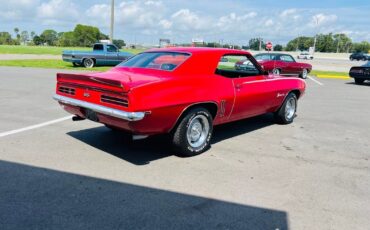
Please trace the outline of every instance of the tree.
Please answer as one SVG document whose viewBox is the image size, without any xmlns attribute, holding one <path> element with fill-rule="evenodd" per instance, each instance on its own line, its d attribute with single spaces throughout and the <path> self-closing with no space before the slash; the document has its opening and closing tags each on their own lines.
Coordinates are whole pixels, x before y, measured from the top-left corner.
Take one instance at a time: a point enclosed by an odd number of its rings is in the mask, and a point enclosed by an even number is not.
<svg viewBox="0 0 370 230">
<path fill-rule="evenodd" d="M 83 46 L 87 47 L 91 46 L 100 39 L 102 35 L 97 27 L 95 27 L 84 25 L 78 24 L 75 28 L 73 32 L 74 32 L 75 40 L 77 46 Z"/>
<path fill-rule="evenodd" d="M 310 37 L 300 36 L 288 42 L 286 47 L 286 51 L 307 50 L 310 48 L 308 47 L 312 47 L 314 43 L 314 38 Z"/>
<path fill-rule="evenodd" d="M 13 40 L 10 33 L 6 32 L 0 32 L 0 45 L 9 45 L 13 44 Z"/>
<path fill-rule="evenodd" d="M 118 39 L 117 40 L 113 40 L 113 44 L 114 44 L 120 49 L 126 45 L 124 41 L 125 40 Z"/>
<path fill-rule="evenodd" d="M 334 52 L 336 51 L 336 47 L 334 43 L 334 41 L 333 34 L 331 33 L 327 34 L 321 34 L 317 35 L 316 50 L 316 51 L 321 52 Z"/>
<path fill-rule="evenodd" d="M 58 44 L 58 46 L 65 46 L 63 47 L 70 46 L 75 46 L 76 42 L 75 40 L 76 40 L 74 33 L 75 32 L 66 32 L 62 33 L 59 37 Z"/>
<path fill-rule="evenodd" d="M 28 40 L 29 40 L 29 36 L 28 31 L 22 31 L 20 35 L 21 40 L 24 45 L 25 45 Z"/>
<path fill-rule="evenodd" d="M 370 43 L 366 41 L 364 41 L 360 43 L 354 43 L 353 45 L 352 52 L 361 52 L 368 53 L 370 50 Z"/>
<path fill-rule="evenodd" d="M 348 45 L 352 43 L 352 41 L 347 35 L 342 33 L 343 34 L 336 34 L 333 36 L 335 45 L 336 47 L 336 51 L 337 53 L 342 52 L 348 52 Z"/>
<path fill-rule="evenodd" d="M 43 43 L 47 43 L 50 46 L 56 45 L 57 39 L 57 32 L 53 30 L 49 30 L 51 29 L 47 30 L 43 31 L 43 32 L 40 36 L 40 37 L 43 42 Z"/>
<path fill-rule="evenodd" d="M 283 46 L 279 44 L 276 44 L 273 48 L 274 51 L 283 51 Z"/>
<path fill-rule="evenodd" d="M 265 43 L 263 42 L 262 38 L 253 38 L 249 40 L 249 48 L 252 50 L 259 50 L 260 48 L 260 44 L 261 42 L 261 47 L 265 47 Z"/>
<path fill-rule="evenodd" d="M 41 45 L 45 42 L 41 39 L 41 37 L 37 35 L 36 35 L 33 37 L 33 41 L 34 45 L 38 45 L 36 46 Z"/>
<path fill-rule="evenodd" d="M 15 27 L 17 28 L 14 28 L 14 31 L 15 33 L 17 39 L 19 35 L 19 28 Z"/>
<path fill-rule="evenodd" d="M 35 36 L 37 34 L 33 31 L 32 30 L 30 34 L 32 41 Z"/>
</svg>

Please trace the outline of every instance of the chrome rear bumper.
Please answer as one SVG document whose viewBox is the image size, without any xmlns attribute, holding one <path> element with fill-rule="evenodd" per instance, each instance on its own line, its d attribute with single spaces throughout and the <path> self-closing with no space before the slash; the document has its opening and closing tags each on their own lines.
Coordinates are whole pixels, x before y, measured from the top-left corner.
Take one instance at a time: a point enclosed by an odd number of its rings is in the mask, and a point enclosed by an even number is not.
<svg viewBox="0 0 370 230">
<path fill-rule="evenodd" d="M 52 98 L 61 103 L 84 108 L 92 110 L 98 113 L 104 114 L 110 116 L 122 119 L 129 121 L 137 121 L 142 120 L 145 116 L 146 112 L 128 112 L 107 107 L 87 102 L 67 97 L 56 94 Z"/>
</svg>

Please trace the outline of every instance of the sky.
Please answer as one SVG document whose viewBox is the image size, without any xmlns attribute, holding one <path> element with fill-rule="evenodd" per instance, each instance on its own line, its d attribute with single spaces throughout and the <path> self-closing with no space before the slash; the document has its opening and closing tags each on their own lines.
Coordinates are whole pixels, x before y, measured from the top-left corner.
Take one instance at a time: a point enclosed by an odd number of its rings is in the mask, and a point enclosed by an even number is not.
<svg viewBox="0 0 370 230">
<path fill-rule="evenodd" d="M 202 39 L 208 42 L 219 42 L 246 45 L 251 37 L 260 37 L 275 44 L 285 44 L 290 40 L 298 36 L 313 36 L 318 33 L 346 33 L 354 42 L 365 41 L 370 41 L 370 0 L 196 0 L 115 0 L 115 38 L 123 39 L 129 43 L 152 44 L 158 44 L 159 38 L 171 39 L 172 43 L 189 43 L 193 38 Z M 0 31 L 13 32 L 15 27 L 22 30 L 34 31 L 39 34 L 46 29 L 53 29 L 59 32 L 71 31 L 77 23 L 97 26 L 104 34 L 109 34 L 110 16 L 110 0 L 0 0 Z"/>
</svg>

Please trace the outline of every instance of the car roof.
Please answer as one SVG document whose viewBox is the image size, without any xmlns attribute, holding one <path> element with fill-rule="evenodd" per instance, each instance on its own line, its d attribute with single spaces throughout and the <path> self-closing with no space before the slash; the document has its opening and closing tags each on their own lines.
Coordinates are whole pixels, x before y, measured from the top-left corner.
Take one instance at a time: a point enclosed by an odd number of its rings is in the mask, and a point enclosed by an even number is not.
<svg viewBox="0 0 370 230">
<path fill-rule="evenodd" d="M 217 48 L 199 47 L 172 47 L 168 48 L 157 48 L 151 49 L 144 52 L 179 52 L 195 54 L 201 53 L 205 53 L 224 54 L 245 54 L 250 55 L 250 53 L 246 51 L 240 50 L 231 49 L 223 48 Z"/>
<path fill-rule="evenodd" d="M 277 56 L 280 55 L 278 56 L 285 55 L 289 55 L 291 54 L 281 53 L 258 53 L 260 54 L 256 54 L 255 56 L 260 55 L 270 55 Z"/>
</svg>

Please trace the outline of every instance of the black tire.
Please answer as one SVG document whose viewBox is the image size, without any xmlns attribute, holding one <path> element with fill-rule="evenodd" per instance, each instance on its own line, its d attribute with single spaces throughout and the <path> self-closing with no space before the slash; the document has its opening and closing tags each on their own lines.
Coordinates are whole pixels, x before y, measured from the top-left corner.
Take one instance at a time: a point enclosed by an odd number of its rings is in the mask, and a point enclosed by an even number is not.
<svg viewBox="0 0 370 230">
<path fill-rule="evenodd" d="M 350 61 L 354 61 L 355 60 L 351 57 L 350 56 Z"/>
<path fill-rule="evenodd" d="M 363 56 L 362 61 L 366 61 L 367 59 L 368 58 L 364 57 Z"/>
<path fill-rule="evenodd" d="M 355 82 L 355 84 L 362 85 L 364 83 L 364 79 L 354 78 Z"/>
<path fill-rule="evenodd" d="M 93 68 L 95 65 L 95 61 L 93 59 L 89 58 L 85 58 L 83 61 L 83 66 L 86 68 Z"/>
<path fill-rule="evenodd" d="M 173 133 L 172 139 L 173 145 L 177 155 L 188 157 L 194 156 L 202 153 L 207 150 L 210 146 L 210 141 L 212 136 L 213 128 L 213 120 L 212 116 L 208 110 L 202 107 L 197 107 L 190 110 L 185 114 L 176 128 Z M 197 142 L 191 143 L 192 140 L 188 140 L 191 136 L 189 138 L 188 133 L 196 125 L 195 123 L 201 124 L 201 133 L 198 129 L 199 138 Z M 199 143 L 199 146 L 195 145 Z"/>
<path fill-rule="evenodd" d="M 79 67 L 81 65 L 79 64 L 74 62 L 72 63 L 74 67 Z"/>
<path fill-rule="evenodd" d="M 292 93 L 289 93 L 281 107 L 280 106 L 279 110 L 274 113 L 274 117 L 276 122 L 280 124 L 288 124 L 292 123 L 296 115 L 297 105 L 298 100 L 295 94 L 291 92 Z M 294 113 L 293 111 L 292 111 L 288 114 L 287 115 L 287 110 L 290 109 L 286 107 L 290 106 L 287 104 L 290 103 L 291 99 L 294 103 L 294 108 L 293 107 L 292 110 L 294 109 Z M 293 112 L 292 114 L 290 113 Z"/>
</svg>

